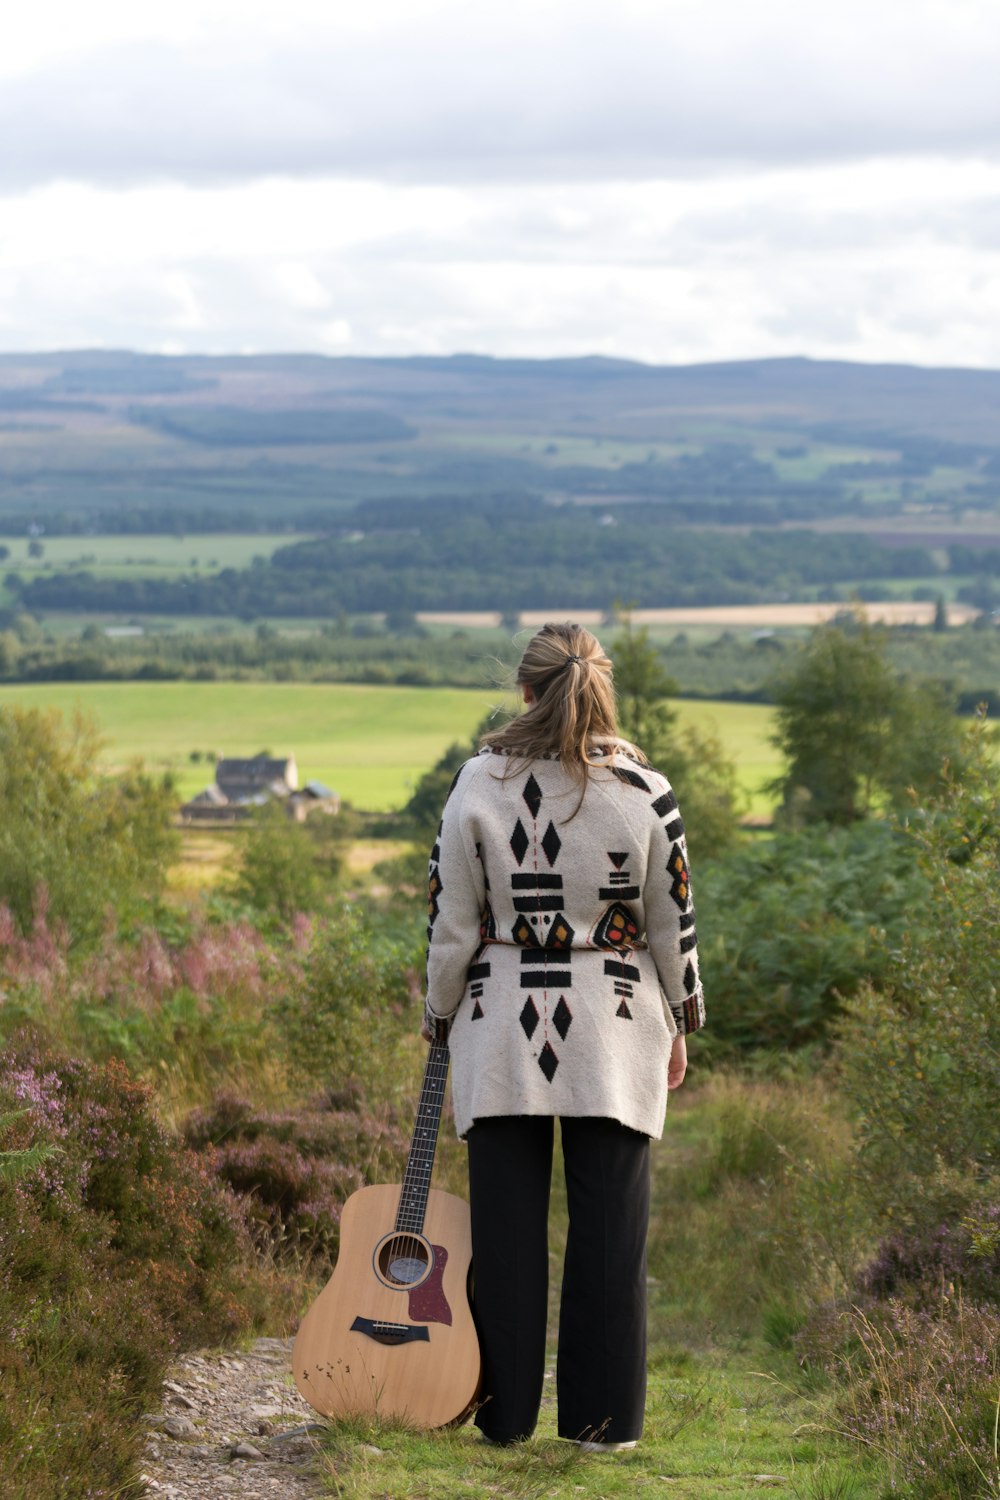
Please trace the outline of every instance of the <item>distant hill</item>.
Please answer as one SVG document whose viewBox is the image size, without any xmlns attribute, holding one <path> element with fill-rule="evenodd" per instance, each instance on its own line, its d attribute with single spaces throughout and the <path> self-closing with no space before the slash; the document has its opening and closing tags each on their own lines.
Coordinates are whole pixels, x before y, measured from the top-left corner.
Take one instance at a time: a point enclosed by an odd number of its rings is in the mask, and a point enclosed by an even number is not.
<svg viewBox="0 0 1000 1500">
<path fill-rule="evenodd" d="M 0 535 L 36 538 L 34 559 L 18 557 L 2 588 L 29 608 L 246 614 L 267 604 L 275 614 L 421 607 L 528 607 L 539 599 L 603 606 L 618 597 L 660 605 L 769 600 L 890 585 L 926 599 L 944 588 L 982 609 L 992 606 L 1000 577 L 1000 373 L 790 358 L 657 367 L 613 359 L 500 360 L 476 355 L 382 359 L 302 355 L 154 357 L 122 350 L 0 356 Z M 130 573 L 90 575 L 85 559 L 57 572 L 39 552 L 40 535 L 291 532 L 320 539 L 254 570 L 153 580 Z"/>
<path fill-rule="evenodd" d="M 918 436 L 1000 450 L 1000 372 L 782 358 L 659 367 L 603 357 L 541 360 L 504 360 L 475 355 L 386 359 L 299 355 L 217 356 L 159 356 L 120 351 L 76 351 L 48 354 L 0 355 L 0 411 L 5 395 L 27 391 L 41 399 L 70 395 L 103 399 L 115 411 L 115 401 L 176 394 L 189 403 L 196 391 L 201 402 L 231 406 L 289 405 L 293 396 L 307 406 L 372 409 L 409 419 L 421 409 L 438 421 L 563 424 L 652 441 L 673 435 L 684 418 L 724 419 L 749 429 L 777 425 L 809 435 L 831 435 L 831 424 L 852 441 Z"/>
</svg>

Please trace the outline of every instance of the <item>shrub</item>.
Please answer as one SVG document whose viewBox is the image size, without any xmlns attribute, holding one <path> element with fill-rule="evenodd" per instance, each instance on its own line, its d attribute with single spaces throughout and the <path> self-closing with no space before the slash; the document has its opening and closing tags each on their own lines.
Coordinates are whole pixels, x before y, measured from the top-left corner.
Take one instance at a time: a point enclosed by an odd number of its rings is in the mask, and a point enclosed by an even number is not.
<svg viewBox="0 0 1000 1500">
<path fill-rule="evenodd" d="M 923 903 L 927 876 L 917 869 L 908 839 L 884 823 L 871 822 L 844 829 L 813 828 L 748 845 L 724 861 L 708 862 L 695 876 L 703 972 L 712 1010 L 705 1040 L 708 1053 L 715 1056 L 766 1048 L 780 1051 L 827 1039 L 830 1022 L 869 976 L 882 977 L 915 909 Z"/>
<path fill-rule="evenodd" d="M 867 1451 L 877 1451 L 888 1463 L 893 1490 L 902 1482 L 913 1500 L 995 1500 L 1000 1494 L 1000 1470 L 996 1442 L 1000 1365 L 1000 1309 L 978 1307 L 944 1295 L 934 1308 L 915 1308 L 893 1300 L 855 1308 L 798 1341 L 800 1353 L 815 1359 L 840 1378 L 839 1414 L 842 1430 Z"/>
<path fill-rule="evenodd" d="M 910 816 L 910 834 L 926 888 L 878 987 L 865 985 L 848 1007 L 840 1035 L 839 1064 L 844 1086 L 859 1111 L 861 1175 L 873 1204 L 891 1221 L 927 1226 L 959 1219 L 971 1202 L 991 1199 L 1000 1170 L 1000 1112 L 997 1108 L 996 1060 L 1000 1047 L 1000 776 L 981 729 L 977 755 L 960 779 L 949 778 L 943 800 Z"/>
<path fill-rule="evenodd" d="M 618 611 L 620 630 L 611 643 L 620 726 L 623 737 L 640 746 L 652 764 L 668 775 L 678 796 L 687 829 L 687 842 L 697 869 L 702 858 L 720 856 L 740 842 L 739 820 L 745 801 L 738 787 L 735 764 L 715 734 L 689 726 L 679 733 L 676 713 L 667 700 L 677 693 L 677 684 L 668 674 L 646 628 L 635 626 L 630 607 Z"/>
<path fill-rule="evenodd" d="M 344 905 L 327 922 L 317 925 L 304 960 L 303 983 L 291 987 L 277 1000 L 275 1020 L 294 1067 L 305 1081 L 325 1086 L 338 1085 L 340 1080 L 354 1079 L 366 1093 L 392 1103 L 395 1092 L 412 1088 L 412 1071 L 403 1060 L 419 1029 L 421 985 L 415 924 L 395 934 L 377 914 L 357 904 Z"/>
<path fill-rule="evenodd" d="M 260 1299 L 248 1258 L 249 1240 L 234 1197 L 219 1186 L 196 1156 L 173 1141 L 153 1117 L 149 1091 L 131 1079 L 120 1062 L 99 1066 L 51 1053 L 23 1035 L 0 1056 L 4 1090 L 1 1149 L 22 1159 L 33 1141 L 48 1148 L 48 1158 L 0 1184 L 0 1377 L 5 1395 L 0 1414 L 0 1471 L 8 1500 L 140 1494 L 136 1477 L 142 1439 L 138 1414 L 156 1401 L 168 1355 L 181 1345 L 231 1338 L 246 1327 Z"/>
<path fill-rule="evenodd" d="M 130 922 L 162 888 L 177 838 L 172 828 L 173 793 L 167 780 L 156 781 L 136 766 L 112 780 L 100 778 L 95 770 L 101 744 L 93 724 L 78 715 L 66 723 L 58 713 L 0 707 L 0 903 L 5 904 L 21 932 L 27 932 L 41 916 L 64 924 L 73 942 L 97 938 L 110 910 L 119 921 Z"/>
<path fill-rule="evenodd" d="M 1000 1244 L 996 1243 L 996 1231 L 1000 1223 L 1000 1203 L 978 1208 L 966 1223 L 942 1222 L 932 1227 L 908 1226 L 884 1238 L 873 1258 L 860 1271 L 857 1282 L 862 1291 L 878 1299 L 902 1298 L 921 1306 L 937 1305 L 943 1293 L 953 1294 L 957 1289 L 974 1303 L 1000 1303 Z M 981 1242 L 984 1233 L 992 1243 L 985 1249 Z"/>
<path fill-rule="evenodd" d="M 854 1309 L 838 1316 L 834 1308 L 814 1319 L 800 1343 L 800 1352 L 838 1370 L 844 1387 L 845 1426 L 860 1442 L 886 1453 L 896 1478 L 919 1500 L 976 1500 L 1000 1496 L 997 1432 L 1000 1325 L 1000 1119 L 996 1106 L 996 1060 L 1000 1047 L 997 987 L 1000 973 L 1000 779 L 982 723 L 970 741 L 969 761 L 960 777 L 945 773 L 942 796 L 915 809 L 906 828 L 925 887 L 906 931 L 890 953 L 881 983 L 862 986 L 839 1026 L 836 1067 L 857 1116 L 858 1151 L 853 1178 L 883 1239 L 859 1275 Z"/>
<path fill-rule="evenodd" d="M 271 1022 L 270 1001 L 301 980 L 301 948 L 310 932 L 293 933 L 292 941 L 269 945 L 246 921 L 194 925 L 178 930 L 170 943 L 158 932 L 143 928 L 127 942 L 108 929 L 87 952 L 72 952 L 67 931 L 37 918 L 29 934 L 21 934 L 9 913 L 0 906 L 0 966 L 3 972 L 3 1004 L 0 1008 L 0 1038 L 25 1024 L 48 1035 L 54 1044 L 97 1061 L 121 1056 L 133 1071 L 156 1079 L 161 1108 L 175 1094 L 187 1109 L 196 1098 L 206 1098 L 221 1081 L 248 1073 L 261 1080 L 281 1071 L 283 1054 Z"/>
<path fill-rule="evenodd" d="M 359 1187 L 384 1176 L 397 1177 L 405 1154 L 405 1142 L 396 1127 L 365 1112 L 357 1090 L 352 1099 L 330 1095 L 304 1111 L 259 1112 L 247 1101 L 223 1091 L 208 1108 L 194 1111 L 183 1124 L 183 1136 L 191 1147 L 205 1153 L 212 1171 L 241 1197 L 246 1215 L 262 1241 L 274 1247 L 333 1259 L 337 1248 L 341 1208 L 347 1196 Z"/>
<path fill-rule="evenodd" d="M 287 924 L 299 913 L 314 912 L 329 901 L 340 871 L 341 861 L 333 840 L 321 837 L 317 831 L 291 820 L 280 803 L 270 802 L 256 813 L 244 835 L 239 867 L 230 891 L 236 900 L 244 902 L 257 913 L 275 915 Z"/>
<path fill-rule="evenodd" d="M 98 1247 L 125 1276 L 141 1268 L 145 1294 L 173 1341 L 230 1333 L 244 1322 L 229 1289 L 229 1274 L 248 1244 L 233 1196 L 220 1191 L 194 1153 L 179 1147 L 158 1122 L 151 1107 L 151 1089 L 133 1080 L 120 1060 L 98 1065 L 48 1052 L 23 1037 L 0 1056 L 0 1071 L 14 1099 L 22 1104 L 57 1152 L 16 1189 L 34 1200 L 51 1223 Z"/>
</svg>

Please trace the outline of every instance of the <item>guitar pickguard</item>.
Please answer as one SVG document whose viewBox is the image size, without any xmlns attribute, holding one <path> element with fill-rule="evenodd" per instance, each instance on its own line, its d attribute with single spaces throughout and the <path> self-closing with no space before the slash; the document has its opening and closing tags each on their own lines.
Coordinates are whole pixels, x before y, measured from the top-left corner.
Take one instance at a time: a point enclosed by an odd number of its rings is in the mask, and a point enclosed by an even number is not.
<svg viewBox="0 0 1000 1500">
<path fill-rule="evenodd" d="M 439 1245 L 433 1245 L 434 1258 L 431 1273 L 421 1285 L 409 1291 L 409 1318 L 416 1322 L 435 1322 L 451 1326 L 452 1314 L 443 1289 L 443 1276 L 448 1257 L 448 1249 Z"/>
</svg>

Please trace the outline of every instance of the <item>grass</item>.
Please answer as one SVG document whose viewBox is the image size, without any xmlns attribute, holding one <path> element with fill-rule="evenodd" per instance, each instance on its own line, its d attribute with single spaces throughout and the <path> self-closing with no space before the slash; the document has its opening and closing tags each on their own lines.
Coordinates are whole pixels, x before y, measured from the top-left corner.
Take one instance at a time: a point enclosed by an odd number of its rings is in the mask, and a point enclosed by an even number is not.
<svg viewBox="0 0 1000 1500">
<path fill-rule="evenodd" d="M 877 1477 L 825 1430 L 826 1397 L 811 1391 L 786 1358 L 772 1372 L 744 1358 L 696 1357 L 661 1344 L 651 1356 L 645 1436 L 636 1449 L 616 1455 L 586 1455 L 555 1436 L 554 1379 L 547 1379 L 539 1430 L 530 1443 L 502 1451 L 485 1445 L 471 1426 L 427 1435 L 377 1421 L 335 1424 L 324 1438 L 323 1464 L 328 1492 L 345 1500 L 375 1500 L 404 1495 L 413 1500 L 539 1500 L 546 1496 L 606 1500 L 641 1494 L 689 1500 L 748 1500 L 774 1488 L 800 1500 L 874 1500 L 882 1491 Z"/>
<path fill-rule="evenodd" d="M 218 889 L 226 883 L 233 872 L 245 826 L 222 828 L 207 828 L 187 824 L 181 831 L 180 856 L 169 872 L 168 891 L 177 898 L 193 898 L 199 893 Z M 351 840 L 344 848 L 344 875 L 350 886 L 371 884 L 375 866 L 406 854 L 411 846 L 405 841 L 379 839 Z"/>
<path fill-rule="evenodd" d="M 32 685 L 0 690 L 0 704 L 58 707 L 65 712 L 79 706 L 94 715 L 107 739 L 106 763 L 110 769 L 138 756 L 154 769 L 175 772 L 181 796 L 191 796 L 215 777 L 211 758 L 192 763 L 189 754 L 249 756 L 265 748 L 275 754 L 295 753 L 301 780 L 318 779 L 335 788 L 345 800 L 372 810 L 386 810 L 404 803 L 417 779 L 454 740 L 467 738 L 498 695 L 465 690 L 263 683 L 128 683 L 124 684 Z"/>
<path fill-rule="evenodd" d="M 774 710 L 770 705 L 708 701 L 678 700 L 673 705 L 677 712 L 680 731 L 690 725 L 704 732 L 717 734 L 726 750 L 736 763 L 738 780 L 748 800 L 748 813 L 755 818 L 767 816 L 773 811 L 774 799 L 763 791 L 764 785 L 781 772 L 781 758 L 769 738 L 772 729 Z"/>
<path fill-rule="evenodd" d="M 214 778 L 212 755 L 249 756 L 265 748 L 275 754 L 295 753 L 301 781 L 317 779 L 335 788 L 346 801 L 372 811 L 386 811 L 403 805 L 420 775 L 431 766 L 449 744 L 469 738 L 484 715 L 503 699 L 498 691 L 339 684 L 224 683 L 137 683 L 35 684 L 0 687 L 0 706 L 55 707 L 67 714 L 77 707 L 94 715 L 107 741 L 105 763 L 109 770 L 140 757 L 150 768 L 174 773 L 181 797 L 192 796 Z M 777 755 L 766 743 L 771 710 L 761 705 L 680 702 L 680 722 L 715 727 L 737 762 L 754 811 L 765 811 L 768 804 L 758 791 L 762 780 L 778 771 Z M 192 751 L 204 758 L 192 762 Z"/>
<path fill-rule="evenodd" d="M 197 534 L 186 536 L 157 536 L 127 535 L 42 537 L 44 552 L 41 558 L 28 557 L 28 539 L 5 540 L 12 556 L 4 564 L 4 572 L 16 572 L 28 581 L 49 571 L 85 570 L 97 577 L 160 578 L 213 573 L 225 567 L 246 568 L 255 556 L 269 557 L 276 549 L 305 539 L 300 534 L 287 533 Z"/>
<path fill-rule="evenodd" d="M 637 1448 L 619 1455 L 586 1456 L 556 1436 L 554 1353 L 549 1353 L 539 1430 L 529 1443 L 501 1451 L 483 1443 L 471 1425 L 427 1435 L 379 1419 L 332 1423 L 323 1438 L 323 1462 L 328 1492 L 342 1500 L 381 1500 L 404 1495 L 416 1500 L 540 1500 L 545 1497 L 621 1500 L 636 1493 L 693 1500 L 743 1499 L 773 1488 L 799 1500 L 875 1500 L 885 1492 L 882 1476 L 838 1437 L 831 1388 L 799 1369 L 786 1347 L 770 1347 L 762 1336 L 775 1326 L 774 1305 L 794 1297 L 794 1284 L 763 1243 L 788 1215 L 789 1199 L 784 1150 L 797 1157 L 827 1138 L 834 1155 L 843 1152 L 837 1112 L 824 1091 L 806 1100 L 801 1084 L 731 1079 L 704 1084 L 672 1105 L 663 1141 L 653 1147 L 649 1378 L 645 1435 Z M 559 1265 L 565 1244 L 565 1196 L 558 1165 L 553 1178 L 550 1350 L 555 1343 Z M 439 1147 L 436 1181 L 464 1196 L 464 1150 L 447 1131 Z"/>
</svg>

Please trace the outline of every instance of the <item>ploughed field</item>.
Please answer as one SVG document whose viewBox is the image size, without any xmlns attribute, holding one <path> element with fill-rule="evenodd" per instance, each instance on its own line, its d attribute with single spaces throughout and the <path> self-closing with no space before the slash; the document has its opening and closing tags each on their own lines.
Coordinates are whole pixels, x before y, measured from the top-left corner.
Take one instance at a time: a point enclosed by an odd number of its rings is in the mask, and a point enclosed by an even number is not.
<svg viewBox="0 0 1000 1500">
<path fill-rule="evenodd" d="M 343 684 L 134 682 L 118 683 L 16 685 L 0 687 L 0 706 L 53 707 L 67 714 L 78 708 L 96 720 L 105 738 L 104 765 L 110 771 L 140 757 L 151 770 L 173 772 L 181 799 L 187 799 L 213 780 L 215 756 L 250 756 L 264 749 L 274 755 L 295 754 L 301 782 L 314 779 L 324 782 L 357 808 L 385 812 L 403 806 L 420 777 L 451 743 L 467 741 L 490 710 L 508 701 L 502 691 Z M 779 770 L 778 756 L 768 741 L 773 710 L 764 705 L 682 701 L 677 704 L 680 722 L 714 730 L 735 760 L 754 813 L 765 812 L 770 804 L 761 785 Z"/>
</svg>

